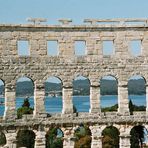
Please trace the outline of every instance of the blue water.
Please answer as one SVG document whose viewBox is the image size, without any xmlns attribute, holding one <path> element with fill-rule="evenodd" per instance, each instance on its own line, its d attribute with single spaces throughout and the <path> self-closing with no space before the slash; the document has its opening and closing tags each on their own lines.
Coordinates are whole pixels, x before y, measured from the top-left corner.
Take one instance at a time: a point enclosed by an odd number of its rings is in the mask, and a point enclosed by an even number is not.
<svg viewBox="0 0 148 148">
<path fill-rule="evenodd" d="M 62 97 L 46 97 L 45 100 L 45 106 L 46 112 L 51 113 L 57 113 L 62 111 Z M 78 112 L 89 112 L 90 107 L 90 103 L 89 96 L 73 96 L 73 103 L 77 109 Z M 116 95 L 110 95 L 106 96 L 101 96 L 101 107 L 107 107 L 112 106 L 116 104 L 118 100 Z M 144 95 L 130 95 L 129 98 L 130 99 L 132 100 L 133 104 L 140 106 L 141 105 L 146 105 L 146 96 Z M 23 104 L 24 98 L 16 98 L 16 108 L 19 108 Z M 0 115 L 1 117 L 4 113 L 4 105 L 0 105 Z M 34 107 L 34 103 L 33 98 L 29 98 L 29 100 L 31 107 Z M 4 103 L 4 98 L 0 98 L 0 101 L 3 101 Z"/>
</svg>

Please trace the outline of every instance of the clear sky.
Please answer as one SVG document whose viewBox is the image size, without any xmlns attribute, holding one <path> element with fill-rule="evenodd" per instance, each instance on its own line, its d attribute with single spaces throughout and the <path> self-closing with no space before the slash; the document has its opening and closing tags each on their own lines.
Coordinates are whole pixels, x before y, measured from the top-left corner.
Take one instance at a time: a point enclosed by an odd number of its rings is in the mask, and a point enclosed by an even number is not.
<svg viewBox="0 0 148 148">
<path fill-rule="evenodd" d="M 25 18 L 32 17 L 38 17 L 47 18 L 48 20 L 48 24 L 56 24 L 58 19 L 61 18 L 72 18 L 75 25 L 76 24 L 81 24 L 85 18 L 104 18 L 102 19 L 109 18 L 148 18 L 148 0 L 0 0 L 0 23 L 16 23 L 18 24 L 23 23 L 27 23 Z"/>
</svg>

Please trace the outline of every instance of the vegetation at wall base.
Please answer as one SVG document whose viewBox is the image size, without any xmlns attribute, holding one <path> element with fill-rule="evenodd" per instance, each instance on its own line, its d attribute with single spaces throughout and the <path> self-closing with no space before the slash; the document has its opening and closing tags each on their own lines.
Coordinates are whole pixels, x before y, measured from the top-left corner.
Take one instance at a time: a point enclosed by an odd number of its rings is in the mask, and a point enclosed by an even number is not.
<svg viewBox="0 0 148 148">
<path fill-rule="evenodd" d="M 0 132 L 0 146 L 2 146 L 6 144 L 6 138 L 3 132 Z"/>
<path fill-rule="evenodd" d="M 144 140 L 144 127 L 140 125 L 137 126 L 136 125 L 133 129 L 132 127 L 131 133 L 130 131 L 131 136 L 130 140 L 131 146 L 130 148 L 143 148 L 143 145 L 142 147 Z"/>
<path fill-rule="evenodd" d="M 88 126 L 81 124 L 75 131 L 74 135 L 75 137 L 75 144 L 74 148 L 91 148 L 91 132 Z"/>
<path fill-rule="evenodd" d="M 46 135 L 46 148 L 63 148 L 63 137 L 62 139 L 63 135 L 60 129 L 59 129 L 55 127 L 54 127 L 50 129 Z M 60 133 L 61 134 L 58 134 L 58 130 Z"/>
<path fill-rule="evenodd" d="M 109 127 L 107 127 L 103 130 L 102 135 L 103 136 L 102 143 L 102 145 L 103 143 L 102 148 L 119 148 L 119 134 L 120 134 L 118 130 L 119 129 L 114 128 L 116 127 L 111 126 Z"/>
<path fill-rule="evenodd" d="M 20 130 L 17 135 L 17 148 L 24 147 L 30 148 L 34 148 L 35 138 L 35 133 L 33 131 L 29 130 Z"/>
</svg>

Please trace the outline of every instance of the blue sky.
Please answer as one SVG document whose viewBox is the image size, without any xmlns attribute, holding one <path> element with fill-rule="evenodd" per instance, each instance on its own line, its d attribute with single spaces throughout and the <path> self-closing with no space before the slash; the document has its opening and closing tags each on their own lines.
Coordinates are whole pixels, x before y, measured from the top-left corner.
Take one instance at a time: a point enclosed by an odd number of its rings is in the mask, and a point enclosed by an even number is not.
<svg viewBox="0 0 148 148">
<path fill-rule="evenodd" d="M 27 23 L 26 20 L 27 17 L 38 17 L 47 18 L 49 24 L 56 24 L 58 19 L 61 18 L 72 18 L 75 25 L 76 24 L 81 24 L 83 20 L 83 19 L 88 18 L 137 18 L 147 18 L 148 16 L 148 0 L 0 0 L 0 23 Z"/>
</svg>

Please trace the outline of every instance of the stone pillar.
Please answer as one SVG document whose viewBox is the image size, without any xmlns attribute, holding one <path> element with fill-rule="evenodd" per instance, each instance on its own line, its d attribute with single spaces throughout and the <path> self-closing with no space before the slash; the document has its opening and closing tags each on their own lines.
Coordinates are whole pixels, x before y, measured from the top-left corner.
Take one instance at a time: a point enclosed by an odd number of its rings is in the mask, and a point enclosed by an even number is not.
<svg viewBox="0 0 148 148">
<path fill-rule="evenodd" d="M 45 139 L 46 132 L 44 131 L 37 131 L 36 133 L 35 144 L 35 148 L 46 148 L 46 137 Z"/>
<path fill-rule="evenodd" d="M 91 86 L 90 89 L 90 111 L 88 112 L 93 113 L 101 113 L 100 100 L 100 86 Z"/>
<path fill-rule="evenodd" d="M 98 125 L 94 125 L 96 126 L 90 126 L 91 131 L 92 135 L 91 148 L 102 148 L 102 131 L 100 126 Z"/>
<path fill-rule="evenodd" d="M 34 116 L 39 115 L 41 113 L 45 113 L 45 109 L 44 102 L 45 95 L 44 84 L 37 84 L 36 82 L 35 86 L 34 95 Z"/>
<path fill-rule="evenodd" d="M 123 148 L 130 148 L 130 135 L 120 135 L 120 145 L 119 143 L 120 146 L 118 147 Z"/>
<path fill-rule="evenodd" d="M 116 39 L 114 41 L 114 48 L 116 49 L 115 52 L 115 56 L 118 57 L 125 59 L 129 57 L 130 56 L 128 48 L 129 48 L 128 42 L 126 38 L 126 32 L 124 31 L 119 31 L 121 32 L 116 32 Z"/>
<path fill-rule="evenodd" d="M 148 116 L 148 85 L 146 85 L 146 112 Z"/>
<path fill-rule="evenodd" d="M 120 136 L 120 143 L 119 144 L 120 148 L 130 148 L 130 135 L 131 129 L 134 127 L 131 125 L 126 124 L 122 125 L 122 123 L 119 128 Z"/>
<path fill-rule="evenodd" d="M 128 92 L 128 86 L 126 85 L 119 85 L 118 88 L 118 113 L 122 115 L 129 115 L 129 107 Z"/>
<path fill-rule="evenodd" d="M 72 87 L 63 87 L 63 106 L 62 113 L 65 114 L 72 114 L 73 112 L 73 108 L 72 95 L 73 91 Z"/>
<path fill-rule="evenodd" d="M 62 129 L 64 134 L 64 137 L 63 140 L 64 138 L 63 143 L 63 148 L 74 148 L 74 132 L 73 128 L 69 128 L 71 127 L 67 128 L 64 128 Z"/>
<path fill-rule="evenodd" d="M 148 55 L 147 49 L 148 45 L 148 33 L 146 31 L 144 35 L 143 37 L 144 37 L 142 41 L 142 56 L 143 56 L 147 57 Z"/>
<path fill-rule="evenodd" d="M 5 109 L 3 118 L 6 120 L 9 119 L 7 120 L 12 120 L 16 118 L 16 111 L 15 109 L 16 105 L 16 101 L 15 103 L 16 99 L 16 95 L 15 88 L 14 86 L 7 86 L 6 84 L 5 89 Z"/>
<path fill-rule="evenodd" d="M 15 130 L 8 130 L 6 134 L 5 132 L 6 140 L 7 141 L 5 146 L 3 147 L 6 148 L 16 148 L 16 137 L 17 135 Z"/>
<path fill-rule="evenodd" d="M 59 55 L 61 56 L 72 57 L 74 54 L 74 43 L 72 39 L 71 38 L 71 37 L 68 32 L 61 32 L 60 37 L 58 39 L 58 43 Z"/>
</svg>

